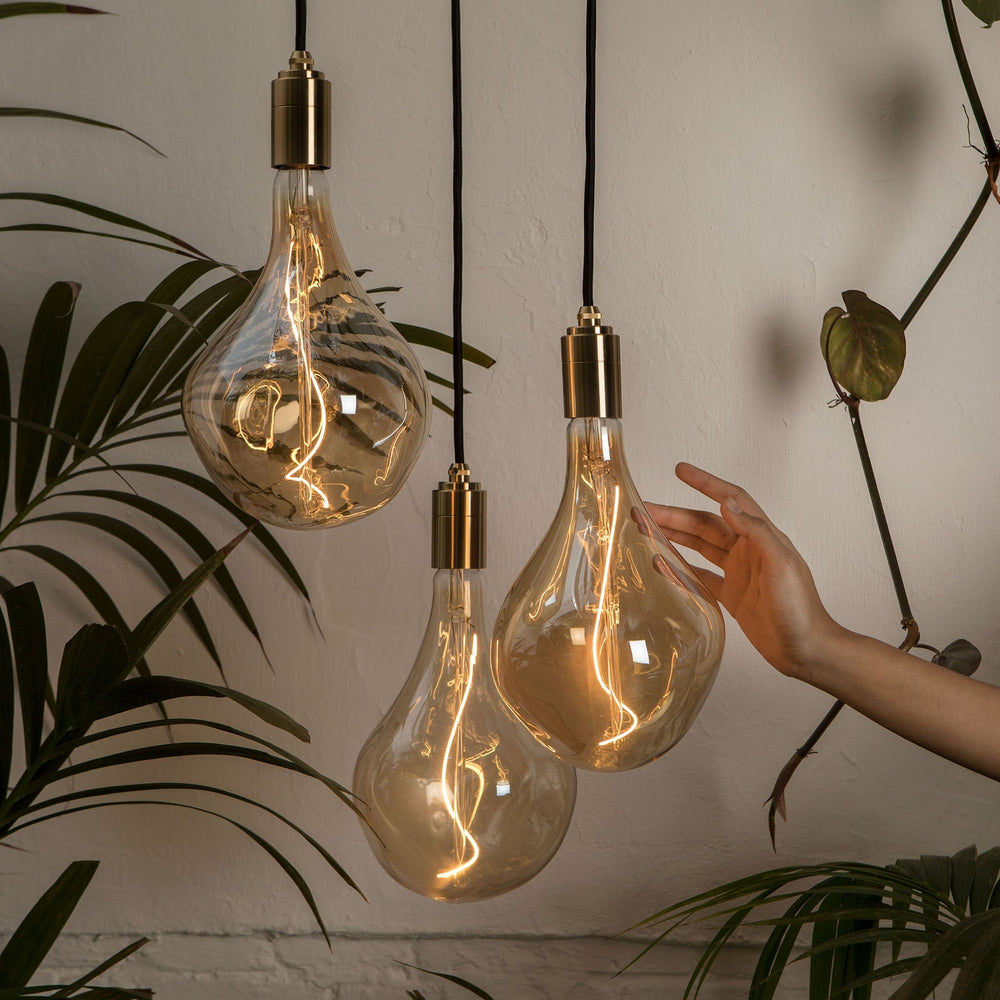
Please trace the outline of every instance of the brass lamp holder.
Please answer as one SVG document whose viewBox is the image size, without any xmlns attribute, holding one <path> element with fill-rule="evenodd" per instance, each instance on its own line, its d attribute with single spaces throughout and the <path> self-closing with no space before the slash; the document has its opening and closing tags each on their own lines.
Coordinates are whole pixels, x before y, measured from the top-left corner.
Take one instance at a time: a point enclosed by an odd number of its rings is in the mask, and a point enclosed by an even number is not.
<svg viewBox="0 0 1000 1000">
<path fill-rule="evenodd" d="M 289 60 L 289 69 L 281 71 L 272 83 L 272 166 L 278 169 L 302 168 L 327 169 L 331 166 L 331 125 L 332 86 L 323 73 L 313 69 L 314 59 L 308 51 L 294 51 Z"/>
<path fill-rule="evenodd" d="M 600 311 L 594 306 L 584 306 L 578 312 L 577 325 L 569 328 L 561 340 L 564 408 L 564 415 L 570 419 L 579 417 L 620 419 L 622 414 L 621 372 L 619 339 L 610 326 L 603 325 Z"/>
<path fill-rule="evenodd" d="M 479 483 L 472 482 L 469 467 L 463 464 L 454 464 L 450 467 L 448 481 L 440 483 L 432 495 L 432 567 L 437 568 L 460 569 L 481 569 L 485 567 L 486 547 L 486 493 Z"/>
</svg>

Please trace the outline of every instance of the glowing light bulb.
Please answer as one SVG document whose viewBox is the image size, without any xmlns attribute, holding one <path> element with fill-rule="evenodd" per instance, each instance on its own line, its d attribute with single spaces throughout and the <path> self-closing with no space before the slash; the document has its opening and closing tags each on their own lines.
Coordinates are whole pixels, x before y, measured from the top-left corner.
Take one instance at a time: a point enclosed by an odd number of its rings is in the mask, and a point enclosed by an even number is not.
<svg viewBox="0 0 1000 1000">
<path fill-rule="evenodd" d="M 399 491 L 422 449 L 429 421 L 429 393 L 423 370 L 410 347 L 368 297 L 347 260 L 333 224 L 324 169 L 329 163 L 329 82 L 313 69 L 309 53 L 296 53 L 274 85 L 273 161 L 276 168 L 272 241 L 266 265 L 246 302 L 208 345 L 187 376 L 182 403 L 185 424 L 198 454 L 213 480 L 234 504 L 269 524 L 298 528 L 325 527 L 361 517 L 381 508 Z"/>
<path fill-rule="evenodd" d="M 356 764 L 353 788 L 367 806 L 369 844 L 383 868 L 404 887 L 437 900 L 459 902 L 486 899 L 516 888 L 537 874 L 558 850 L 571 819 L 576 793 L 575 771 L 544 750 L 508 711 L 496 691 L 488 663 L 488 633 L 483 628 L 481 567 L 484 561 L 485 493 L 469 480 L 467 467 L 453 465 L 449 481 L 435 491 L 435 566 L 433 600 L 428 626 L 412 672 L 392 706 L 366 742 Z"/>
<path fill-rule="evenodd" d="M 719 607 L 691 569 L 648 518 L 625 462 L 621 424 L 618 340 L 595 309 L 584 310 L 563 341 L 564 393 L 569 424 L 566 485 L 554 522 L 506 597 L 494 627 L 491 652 L 494 676 L 503 699 L 540 741 L 562 760 L 582 768 L 603 771 L 626 770 L 646 764 L 670 749 L 688 730 L 713 685 L 724 642 L 724 625 Z"/>
</svg>

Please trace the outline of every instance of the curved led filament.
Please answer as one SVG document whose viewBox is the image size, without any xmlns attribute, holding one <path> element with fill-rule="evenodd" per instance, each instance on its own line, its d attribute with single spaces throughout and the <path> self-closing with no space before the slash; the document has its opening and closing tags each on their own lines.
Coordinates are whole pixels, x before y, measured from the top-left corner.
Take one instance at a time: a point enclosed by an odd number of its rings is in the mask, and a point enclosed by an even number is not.
<svg viewBox="0 0 1000 1000">
<path fill-rule="evenodd" d="M 455 806 L 455 796 L 449 787 L 448 776 L 448 767 L 456 739 L 459 735 L 466 706 L 472 687 L 478 651 L 478 636 L 474 633 L 472 639 L 472 646 L 460 706 L 456 712 L 445 750 L 441 774 L 443 799 L 447 811 L 458 828 L 463 841 L 474 851 L 472 857 L 451 869 L 437 874 L 437 878 L 450 878 L 473 866 L 479 858 L 480 850 L 478 843 L 462 820 Z M 475 773 L 478 780 L 478 787 L 474 803 L 467 818 L 469 825 L 473 822 L 481 800 L 485 783 L 482 768 L 473 762 L 456 759 L 456 764 Z M 463 657 L 464 649 L 459 649 L 457 658 Z M 456 677 L 455 684 L 459 683 L 461 677 Z M 464 854 L 464 850 L 459 849 L 459 855 Z"/>
<path fill-rule="evenodd" d="M 329 510 L 329 499 L 319 485 L 310 464 L 321 448 L 326 435 L 327 417 L 323 391 L 317 374 L 312 367 L 311 346 L 308 327 L 310 295 L 323 282 L 324 270 L 322 248 L 305 213 L 291 213 L 290 236 L 293 251 L 287 260 L 284 290 L 287 313 L 299 361 L 299 410 L 300 446 L 292 451 L 292 460 L 297 463 L 285 474 L 286 481 L 299 483 L 303 501 L 308 506 L 318 496 L 318 507 Z M 304 281 L 304 273 L 307 269 L 308 248 L 312 253 L 312 274 Z M 319 412 L 319 427 L 313 433 L 313 407 L 315 403 Z M 296 220 L 302 214 L 306 216 L 306 226 L 296 227 Z"/>
<path fill-rule="evenodd" d="M 612 744 L 628 736 L 638 726 L 638 715 L 622 701 L 611 685 L 613 681 L 612 674 L 613 644 L 604 644 L 610 653 L 607 668 L 607 684 L 602 674 L 600 650 L 601 624 L 610 613 L 605 606 L 613 554 L 612 542 L 615 537 L 619 510 L 619 502 L 620 488 L 616 485 L 614 489 L 613 508 L 610 527 L 605 548 L 605 557 L 595 622 L 592 646 L 593 663 L 598 682 L 609 697 L 618 711 L 619 731 L 612 736 L 599 742 L 600 747 Z M 614 635 L 614 620 L 606 624 L 607 634 Z M 621 730 L 621 724 L 627 714 L 631 720 L 627 728 Z"/>
</svg>

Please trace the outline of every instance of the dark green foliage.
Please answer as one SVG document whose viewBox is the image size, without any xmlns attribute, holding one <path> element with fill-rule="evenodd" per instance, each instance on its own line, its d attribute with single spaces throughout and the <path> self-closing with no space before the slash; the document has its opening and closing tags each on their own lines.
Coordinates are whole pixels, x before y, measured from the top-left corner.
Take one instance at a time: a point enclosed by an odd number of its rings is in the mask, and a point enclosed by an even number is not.
<svg viewBox="0 0 1000 1000">
<path fill-rule="evenodd" d="M 54 2 L 12 2 L 0 4 L 0 19 L 18 16 L 41 14 L 57 14 L 61 13 L 78 14 L 103 14 L 107 12 L 79 5 Z"/>
<path fill-rule="evenodd" d="M 1000 0 L 963 0 L 966 7 L 982 20 L 987 27 L 1000 20 Z"/>
<path fill-rule="evenodd" d="M 403 962 L 399 962 L 398 964 L 452 983 L 462 987 L 465 991 L 478 997 L 482 1000 L 494 1000 L 485 990 L 458 976 L 426 969 Z M 408 991 L 408 995 L 413 999 L 422 1000 L 422 995 L 417 991 Z"/>
<path fill-rule="evenodd" d="M 772 928 L 758 958 L 747 1000 L 772 1000 L 787 966 L 798 961 L 809 961 L 809 1000 L 869 1000 L 874 982 L 907 977 L 892 995 L 892 1000 L 925 1000 L 951 970 L 962 969 L 951 1000 L 977 1000 L 993 995 L 1000 982 L 1000 847 L 980 854 L 971 845 L 951 857 L 925 855 L 918 859 L 902 859 L 884 868 L 850 862 L 779 868 L 731 882 L 668 907 L 640 923 L 637 928 L 666 927 L 633 961 L 637 961 L 679 926 L 723 920 L 691 976 L 683 997 L 696 997 L 727 939 L 741 926 Z M 791 957 L 803 931 L 812 928 L 806 951 Z M 786 906 L 779 916 L 762 915 L 760 909 L 782 903 Z"/>
</svg>

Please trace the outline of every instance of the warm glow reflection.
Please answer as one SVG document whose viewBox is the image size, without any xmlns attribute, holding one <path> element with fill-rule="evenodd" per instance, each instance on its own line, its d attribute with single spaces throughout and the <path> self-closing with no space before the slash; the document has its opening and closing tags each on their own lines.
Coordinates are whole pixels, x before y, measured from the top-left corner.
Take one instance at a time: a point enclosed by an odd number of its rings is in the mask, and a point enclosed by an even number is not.
<svg viewBox="0 0 1000 1000">
<path fill-rule="evenodd" d="M 234 420 L 237 433 L 247 446 L 256 451 L 269 451 L 274 443 L 276 414 L 281 400 L 281 389 L 277 382 L 271 379 L 265 379 L 255 384 L 249 391 L 238 397 L 235 407 Z"/>
<path fill-rule="evenodd" d="M 601 625 L 609 615 L 606 605 L 608 585 L 613 557 L 613 547 L 619 511 L 619 501 L 620 487 L 616 484 L 614 490 L 613 508 L 609 535 L 605 549 L 605 557 L 592 643 L 592 654 L 595 672 L 600 685 L 611 699 L 618 711 L 619 728 L 626 715 L 632 718 L 627 728 L 621 729 L 614 735 L 598 743 L 599 747 L 615 743 L 631 734 L 638 727 L 638 716 L 618 696 L 611 686 L 614 680 L 611 676 L 612 667 L 609 656 L 607 684 L 602 674 L 600 651 Z M 615 649 L 614 638 L 615 634 L 614 621 L 608 621 L 605 626 L 606 632 L 611 638 L 611 642 L 604 645 L 613 657 Z"/>
</svg>

